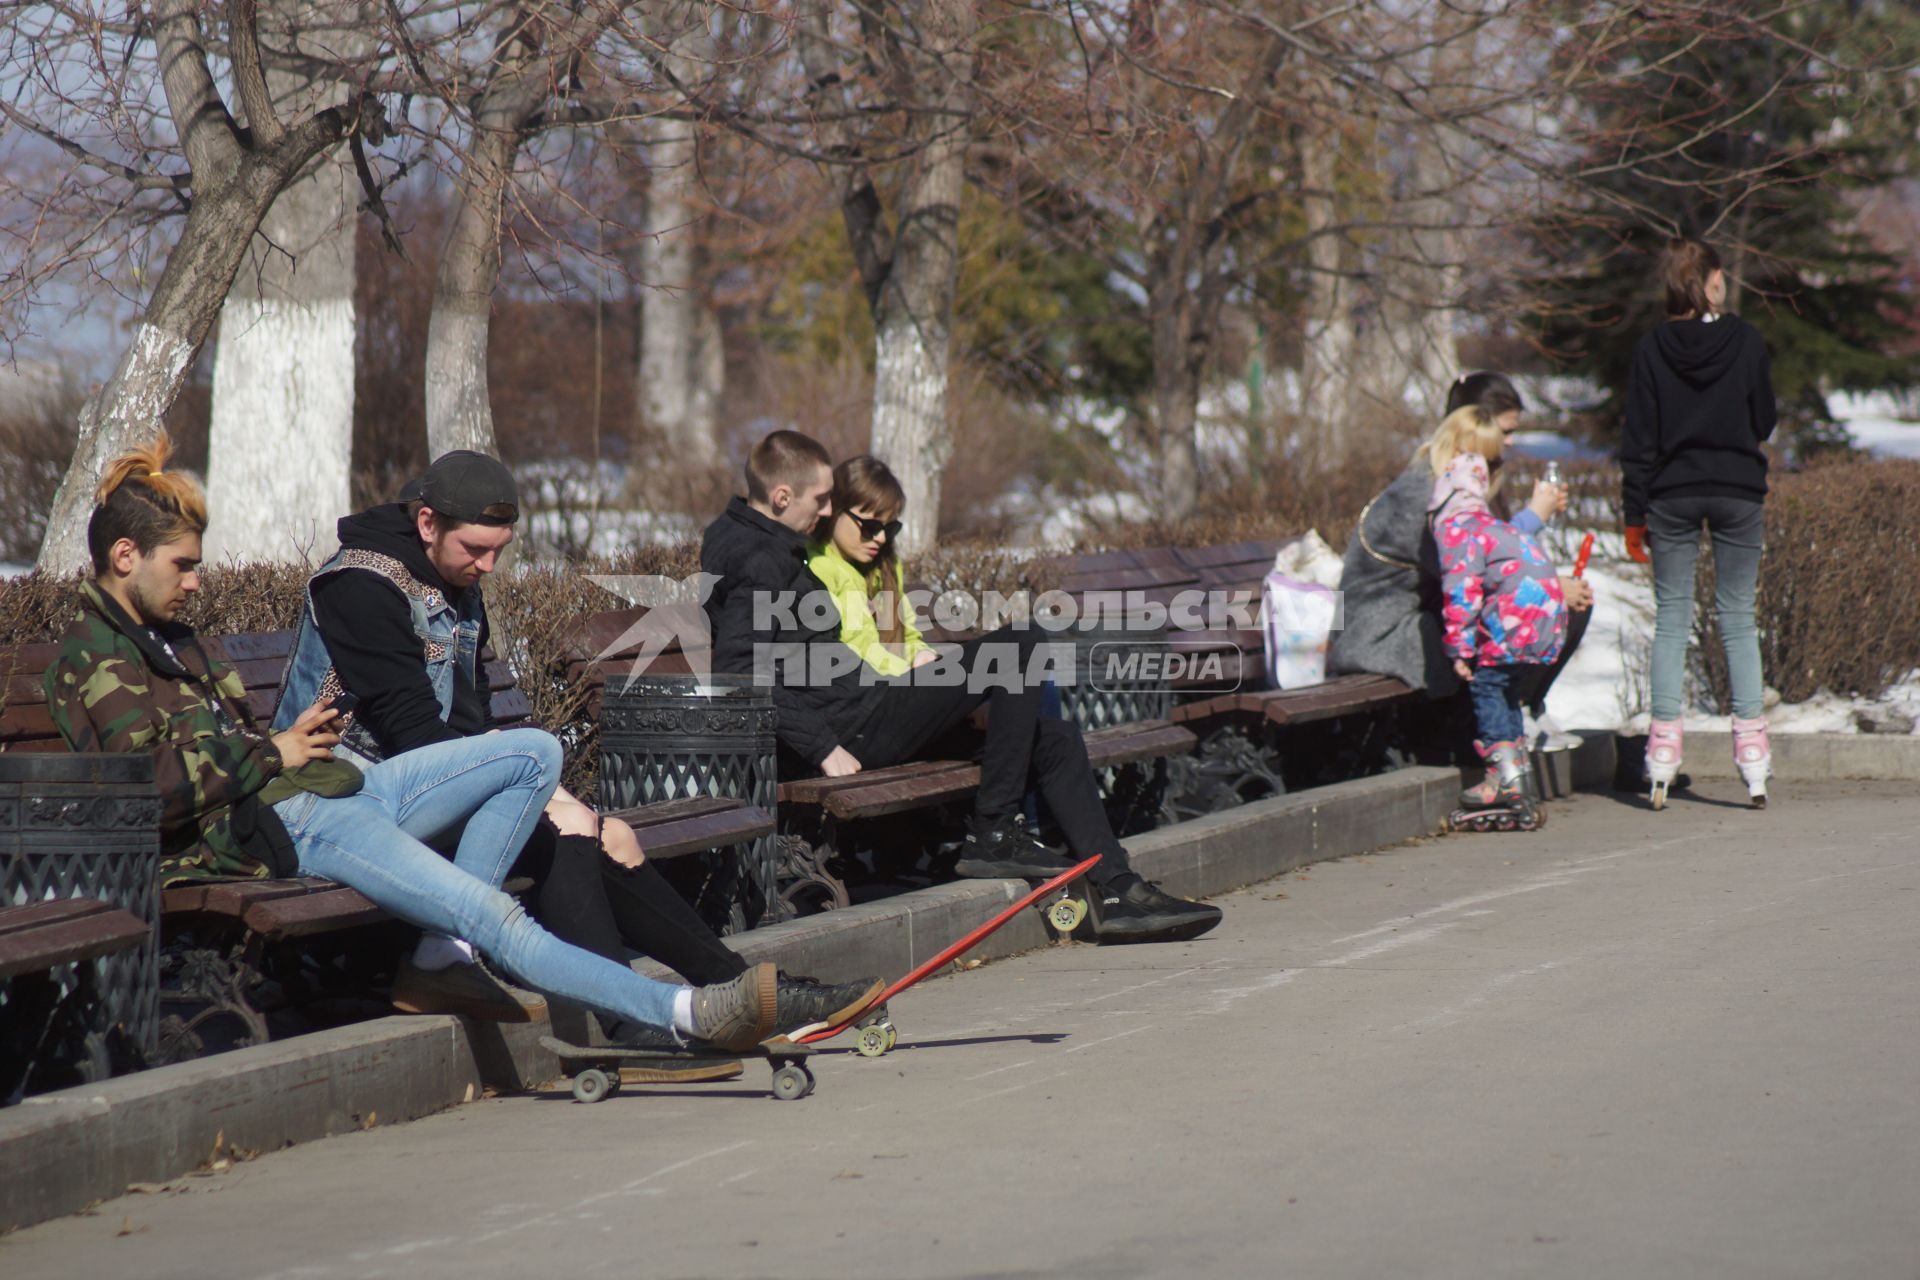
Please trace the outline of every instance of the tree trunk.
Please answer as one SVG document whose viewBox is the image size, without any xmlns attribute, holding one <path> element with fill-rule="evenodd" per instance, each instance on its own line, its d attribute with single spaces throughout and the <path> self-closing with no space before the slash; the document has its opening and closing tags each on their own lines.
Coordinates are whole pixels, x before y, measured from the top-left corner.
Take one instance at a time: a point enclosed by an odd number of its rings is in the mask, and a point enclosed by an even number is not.
<svg viewBox="0 0 1920 1280">
<path fill-rule="evenodd" d="M 972 0 L 928 0 L 920 14 L 925 51 L 916 61 L 916 83 L 923 91 L 923 107 L 937 109 L 919 117 L 915 127 L 923 144 L 912 159 L 899 199 L 891 264 L 884 284 L 873 298 L 876 353 L 871 449 L 890 466 L 902 484 L 909 516 L 902 534 L 902 552 L 910 557 L 927 553 L 937 542 L 942 475 L 953 448 L 948 402 L 952 318 L 959 266 L 959 218 L 968 145 L 968 88 L 973 62 L 970 46 L 977 19 Z"/>
<path fill-rule="evenodd" d="M 318 164 L 275 199 L 222 308 L 215 358 L 207 476 L 210 518 L 205 550 L 209 560 L 295 560 L 331 546 L 336 519 L 349 510 L 354 397 L 356 180 L 345 158 L 331 157 Z M 343 85 L 270 71 L 265 81 L 282 113 L 308 109 L 345 96 Z M 297 40 L 301 17 L 329 20 L 329 42 L 337 45 L 342 30 L 352 30 L 352 11 L 302 0 L 280 6 Z"/>
<path fill-rule="evenodd" d="M 500 274 L 500 226 L 506 190 L 519 144 L 518 119 L 510 125 L 477 120 L 469 157 L 459 180 L 457 205 L 441 257 L 429 327 L 425 377 L 425 395 L 429 459 L 460 448 L 498 455 L 489 399 L 487 352 L 492 296 Z"/>
<path fill-rule="evenodd" d="M 1203 372 L 1211 341 L 1201 333 L 1200 302 L 1188 288 L 1183 254 L 1175 260 L 1157 259 L 1149 282 L 1150 344 L 1152 356 L 1154 454 L 1157 468 L 1159 515 L 1169 521 L 1186 520 L 1198 507 L 1197 413 Z"/>
<path fill-rule="evenodd" d="M 710 337 L 718 325 L 705 296 L 699 240 L 699 218 L 692 194 L 696 177 L 696 127 L 690 122 L 651 117 L 635 127 L 645 144 L 648 167 L 645 232 L 640 244 L 640 265 L 644 290 L 641 300 L 641 350 L 636 395 L 637 422 L 662 437 L 678 471 L 691 475 L 711 470 L 718 464 L 717 417 L 720 378 L 714 376 Z M 662 57 L 680 83 L 693 83 L 702 73 L 703 31 L 682 35 Z"/>
<path fill-rule="evenodd" d="M 287 129 L 272 120 L 258 121 L 244 144 L 208 73 L 196 8 L 191 0 L 168 0 L 154 6 L 153 20 L 169 108 L 192 168 L 192 207 L 132 340 L 111 377 L 81 410 L 75 455 L 54 501 L 37 565 L 43 571 L 66 574 L 88 564 L 84 535 L 100 478 L 109 462 L 134 444 L 155 436 L 209 333 L 254 234 L 274 200 L 308 164 L 346 136 L 345 120 L 338 110 L 321 111 Z"/>
<path fill-rule="evenodd" d="M 1299 407 L 1317 461 L 1338 466 L 1345 458 L 1352 428 L 1347 380 L 1355 339 L 1349 291 L 1342 273 L 1344 243 L 1331 229 L 1337 225 L 1336 187 L 1338 146 L 1328 126 L 1316 121 L 1303 126 L 1300 154 L 1308 265 L 1306 319 L 1301 358 Z"/>
</svg>

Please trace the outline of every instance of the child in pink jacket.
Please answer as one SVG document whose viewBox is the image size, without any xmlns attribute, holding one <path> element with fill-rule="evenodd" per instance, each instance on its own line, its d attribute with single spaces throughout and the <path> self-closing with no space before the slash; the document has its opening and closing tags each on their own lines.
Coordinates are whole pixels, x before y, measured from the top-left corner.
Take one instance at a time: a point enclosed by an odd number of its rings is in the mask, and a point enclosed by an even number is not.
<svg viewBox="0 0 1920 1280">
<path fill-rule="evenodd" d="M 1493 514 L 1487 500 L 1505 439 L 1489 413 L 1470 406 L 1447 417 L 1428 452 L 1436 477 L 1428 512 L 1443 575 L 1443 644 L 1460 677 L 1469 684 L 1479 735 L 1476 745 L 1489 765 L 1486 780 L 1462 793 L 1462 805 L 1469 810 L 1507 808 L 1534 814 L 1524 788 L 1527 755 L 1519 693 L 1512 685 L 1516 667 L 1551 664 L 1558 656 L 1567 631 L 1566 605 L 1555 567 L 1531 536 Z"/>
</svg>

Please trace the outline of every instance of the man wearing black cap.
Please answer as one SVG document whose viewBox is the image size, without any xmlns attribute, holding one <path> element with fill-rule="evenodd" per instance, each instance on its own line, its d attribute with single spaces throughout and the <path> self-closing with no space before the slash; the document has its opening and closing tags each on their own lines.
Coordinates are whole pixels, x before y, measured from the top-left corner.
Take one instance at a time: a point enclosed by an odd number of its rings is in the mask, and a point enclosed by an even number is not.
<svg viewBox="0 0 1920 1280">
<path fill-rule="evenodd" d="M 338 752 L 371 762 L 435 742 L 485 733 L 491 726 L 491 692 L 479 654 L 488 639 L 481 584 L 513 537 L 520 504 L 513 476 L 500 461 L 468 450 L 445 454 L 402 490 L 401 499 L 339 521 L 340 551 L 314 574 L 280 705 L 303 706 L 343 694 L 352 696 Z M 601 817 L 561 788 L 528 842 L 519 868 L 540 882 L 534 914 L 561 939 L 624 963 L 629 947 L 661 961 L 695 983 L 729 980 L 747 968 L 643 857 L 638 841 L 626 823 Z M 458 940 L 426 938 L 395 979 L 394 1003 L 405 1010 L 501 1018 L 515 1016 Z M 876 978 L 832 987 L 781 974 L 777 993 L 782 1030 L 843 1018 L 883 987 Z M 614 1038 L 633 1039 L 637 1028 L 606 1028 Z"/>
</svg>

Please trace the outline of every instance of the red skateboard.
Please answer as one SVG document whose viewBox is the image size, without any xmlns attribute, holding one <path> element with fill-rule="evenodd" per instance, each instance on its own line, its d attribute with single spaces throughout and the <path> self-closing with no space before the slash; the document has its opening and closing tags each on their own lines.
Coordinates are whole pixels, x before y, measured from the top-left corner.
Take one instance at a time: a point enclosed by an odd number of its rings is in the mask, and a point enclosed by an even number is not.
<svg viewBox="0 0 1920 1280">
<path fill-rule="evenodd" d="M 1062 934 L 1070 934 L 1086 915 L 1086 902 L 1068 895 L 1065 886 L 1087 873 L 1101 858 L 1097 854 L 1048 880 L 884 989 L 878 999 L 859 1017 L 837 1025 L 827 1026 L 792 1037 L 793 1043 L 810 1044 L 829 1039 L 856 1025 L 861 1030 L 855 1047 L 863 1056 L 880 1057 L 894 1046 L 898 1035 L 888 1015 L 887 1002 L 894 996 L 917 984 L 990 936 L 1026 908 L 1058 889 L 1061 898 L 1046 909 L 1048 923 Z"/>
</svg>

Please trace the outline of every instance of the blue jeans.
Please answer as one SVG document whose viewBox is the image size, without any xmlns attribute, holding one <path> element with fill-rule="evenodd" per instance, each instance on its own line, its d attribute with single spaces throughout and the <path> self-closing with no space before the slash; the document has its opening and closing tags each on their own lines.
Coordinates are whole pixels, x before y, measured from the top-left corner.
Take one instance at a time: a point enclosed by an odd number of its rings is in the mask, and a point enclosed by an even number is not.
<svg viewBox="0 0 1920 1280">
<path fill-rule="evenodd" d="M 620 964 L 562 942 L 533 922 L 514 898 L 498 889 L 536 823 L 561 776 L 562 752 L 557 740 L 541 730 L 517 729 L 420 747 L 370 767 L 358 795 L 331 799 L 301 793 L 274 806 L 293 839 L 303 874 L 325 877 L 350 886 L 393 915 L 429 931 L 467 940 L 523 985 L 663 1030 L 670 1027 L 675 986 L 647 979 Z M 452 863 L 421 841 L 465 822 Z"/>
<path fill-rule="evenodd" d="M 1651 715 L 1658 720 L 1680 719 L 1686 652 L 1691 637 L 1700 529 L 1704 523 L 1713 540 L 1715 573 L 1715 610 L 1728 665 L 1734 716 L 1752 720 L 1764 712 L 1764 682 L 1753 607 L 1763 540 L 1763 505 L 1757 500 L 1713 496 L 1657 499 L 1649 504 L 1647 524 L 1656 602 L 1656 625 L 1650 672 Z"/>
<path fill-rule="evenodd" d="M 1524 734 L 1524 722 L 1521 707 L 1522 689 L 1514 678 L 1528 669 L 1519 665 L 1477 666 L 1468 686 L 1474 710 L 1479 739 L 1485 747 L 1500 742 L 1521 740 Z"/>
</svg>

